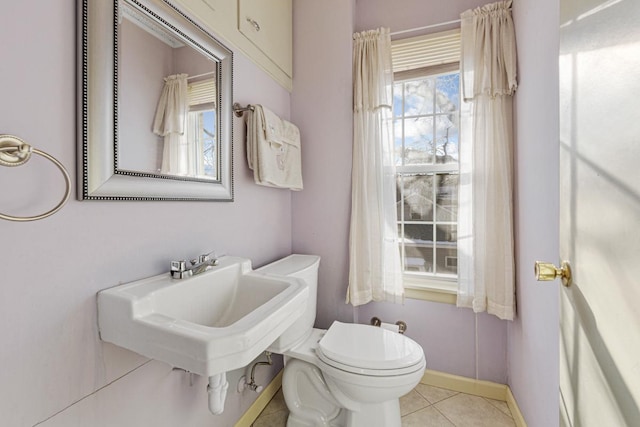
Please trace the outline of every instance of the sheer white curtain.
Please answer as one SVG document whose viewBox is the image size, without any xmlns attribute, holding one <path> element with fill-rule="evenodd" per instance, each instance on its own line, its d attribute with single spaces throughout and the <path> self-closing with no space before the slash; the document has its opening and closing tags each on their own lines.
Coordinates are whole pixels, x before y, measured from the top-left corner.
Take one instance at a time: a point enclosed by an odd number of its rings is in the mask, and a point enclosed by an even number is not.
<svg viewBox="0 0 640 427">
<path fill-rule="evenodd" d="M 513 186 L 513 165 L 512 96 L 516 88 L 516 59 L 515 36 L 510 8 L 512 1 L 502 1 L 464 12 L 461 17 L 462 55 L 461 67 L 463 92 L 469 115 L 460 150 L 460 171 L 458 263 L 459 284 L 457 306 L 472 307 L 475 312 L 486 311 L 502 319 L 513 319 L 515 312 L 513 220 L 512 190 Z"/>
<path fill-rule="evenodd" d="M 352 187 L 352 205 L 350 235 L 350 261 L 349 284 L 346 301 L 356 306 L 372 301 L 403 302 L 404 292 L 398 244 L 396 210 L 395 179 L 396 179 L 391 125 L 392 91 L 393 79 L 391 61 L 391 51 L 389 29 L 383 28 L 354 34 L 353 59 L 354 97 L 354 125 Z"/>
<path fill-rule="evenodd" d="M 153 127 L 153 133 L 164 137 L 164 143 L 161 172 L 176 175 L 195 175 L 197 171 L 197 153 L 194 141 L 190 141 L 187 137 L 188 93 L 187 80 L 187 74 L 178 74 L 165 77 L 165 83 L 157 107 Z"/>
</svg>

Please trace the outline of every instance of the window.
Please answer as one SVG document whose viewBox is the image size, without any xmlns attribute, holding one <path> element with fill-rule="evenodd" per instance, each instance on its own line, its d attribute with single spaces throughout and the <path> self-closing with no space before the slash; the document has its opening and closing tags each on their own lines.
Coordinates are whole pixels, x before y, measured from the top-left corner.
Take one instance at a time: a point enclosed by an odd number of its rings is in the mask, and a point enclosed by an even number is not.
<svg viewBox="0 0 640 427">
<path fill-rule="evenodd" d="M 216 88 L 214 79 L 209 79 L 191 83 L 188 85 L 188 97 L 189 111 L 187 117 L 187 133 L 189 141 L 193 141 L 197 155 L 194 160 L 195 160 L 196 175 L 200 176 L 204 175 L 218 179 L 217 155 L 216 104 Z"/>
<path fill-rule="evenodd" d="M 393 43 L 394 79 L 394 101 L 393 110 L 395 157 L 397 171 L 396 200 L 401 257 L 405 275 L 405 287 L 410 288 L 424 288 L 452 291 L 456 289 L 457 261 L 458 157 L 460 111 L 459 30 L 397 41 Z"/>
<path fill-rule="evenodd" d="M 203 168 L 198 171 L 197 175 L 204 175 L 217 178 L 218 176 L 217 172 L 216 151 L 216 113 L 215 109 L 194 110 L 190 108 L 187 119 L 188 126 L 187 131 L 188 139 L 194 141 L 197 153 L 203 153 L 198 163 L 198 169 Z"/>
</svg>

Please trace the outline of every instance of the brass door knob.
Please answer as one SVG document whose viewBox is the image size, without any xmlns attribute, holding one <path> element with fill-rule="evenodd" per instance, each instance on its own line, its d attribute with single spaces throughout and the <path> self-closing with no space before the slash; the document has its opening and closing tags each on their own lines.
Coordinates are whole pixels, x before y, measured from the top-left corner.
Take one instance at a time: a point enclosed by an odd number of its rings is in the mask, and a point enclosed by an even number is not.
<svg viewBox="0 0 640 427">
<path fill-rule="evenodd" d="M 536 261 L 534 273 L 535 271 L 536 280 L 541 281 L 550 281 L 556 279 L 557 277 L 561 278 L 562 283 L 566 288 L 572 284 L 572 274 L 570 265 L 568 261 L 563 261 L 560 268 L 551 263 L 547 263 Z"/>
</svg>

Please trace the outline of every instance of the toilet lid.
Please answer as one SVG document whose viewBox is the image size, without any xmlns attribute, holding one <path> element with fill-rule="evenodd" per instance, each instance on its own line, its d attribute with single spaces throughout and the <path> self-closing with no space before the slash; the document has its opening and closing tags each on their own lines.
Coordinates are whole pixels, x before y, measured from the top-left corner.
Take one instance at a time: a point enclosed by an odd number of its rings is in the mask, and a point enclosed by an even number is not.
<svg viewBox="0 0 640 427">
<path fill-rule="evenodd" d="M 348 324 L 335 321 L 317 345 L 326 362 L 330 364 L 332 360 L 340 364 L 362 369 L 383 370 L 394 370 L 411 367 L 423 361 L 424 356 L 423 349 L 414 341 L 404 335 L 381 328 L 368 325 L 356 324 Z"/>
</svg>

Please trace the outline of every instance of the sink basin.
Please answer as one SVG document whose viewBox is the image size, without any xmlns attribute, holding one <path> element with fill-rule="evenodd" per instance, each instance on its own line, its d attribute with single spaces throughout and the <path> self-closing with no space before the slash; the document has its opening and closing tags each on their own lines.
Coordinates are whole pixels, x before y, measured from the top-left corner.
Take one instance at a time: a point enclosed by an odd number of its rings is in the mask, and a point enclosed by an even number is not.
<svg viewBox="0 0 640 427">
<path fill-rule="evenodd" d="M 136 352 L 144 356 L 155 359 L 203 376 L 210 376 L 246 366 L 303 315 L 309 293 L 307 285 L 298 278 L 270 277 L 254 272 L 248 259 L 227 256 L 221 258 L 218 265 L 203 273 L 186 279 L 173 279 L 169 273 L 106 289 L 98 293 L 98 320 L 101 339 Z"/>
</svg>

